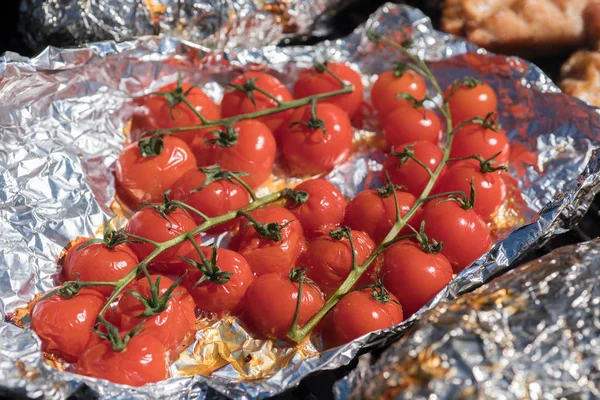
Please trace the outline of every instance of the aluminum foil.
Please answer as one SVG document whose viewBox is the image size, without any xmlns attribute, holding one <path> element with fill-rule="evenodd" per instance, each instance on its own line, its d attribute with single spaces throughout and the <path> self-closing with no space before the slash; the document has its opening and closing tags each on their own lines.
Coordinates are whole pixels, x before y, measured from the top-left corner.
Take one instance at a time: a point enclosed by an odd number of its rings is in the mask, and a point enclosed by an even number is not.
<svg viewBox="0 0 600 400">
<path fill-rule="evenodd" d="M 60 46 L 82 45 L 93 41 L 108 40 L 122 41 L 146 35 L 165 34 L 215 48 L 260 47 L 305 34 L 324 35 L 328 33 L 328 19 L 351 2 L 338 0 L 130 0 L 21 0 L 19 29 L 28 45 L 35 50 L 40 50 L 49 45 Z"/>
<path fill-rule="evenodd" d="M 373 366 L 365 363 L 336 385 L 335 392 L 338 399 L 490 399 L 550 399 L 567 398 L 588 399 L 600 397 L 600 348 L 597 341 L 600 336 L 600 310 L 597 306 L 600 302 L 600 239 L 560 248 L 541 258 L 531 262 L 452 302 L 440 304 L 422 317 L 405 337 L 386 350 Z"/>
<path fill-rule="evenodd" d="M 0 61 L 0 303 L 2 316 L 29 302 L 36 294 L 52 287 L 57 257 L 70 238 L 94 234 L 111 212 L 110 206 L 114 193 L 111 169 L 125 141 L 124 133 L 133 109 L 131 100 L 176 80 L 178 72 L 201 87 L 218 102 L 224 84 L 242 67 L 261 65 L 290 85 L 300 69 L 312 65 L 313 58 L 347 61 L 363 74 L 367 91 L 378 73 L 391 68 L 396 57 L 389 49 L 379 50 L 365 38 L 365 29 L 373 29 L 396 38 L 408 35 L 413 39 L 415 51 L 427 59 L 443 87 L 459 76 L 474 75 L 493 85 L 499 93 L 501 121 L 513 142 L 519 142 L 537 154 L 537 166 L 519 170 L 519 163 L 513 163 L 511 173 L 524 175 L 519 181 L 524 205 L 520 211 L 527 223 L 500 236 L 494 247 L 448 285 L 430 304 L 406 322 L 388 330 L 369 334 L 347 345 L 307 359 L 296 356 L 271 376 L 254 381 L 240 380 L 237 370 L 227 366 L 211 376 L 177 377 L 161 383 L 134 389 L 58 371 L 45 364 L 39 350 L 39 341 L 31 331 L 5 323 L 0 324 L 0 387 L 36 397 L 64 398 L 85 383 L 102 397 L 132 398 L 136 397 L 203 398 L 218 393 L 241 398 L 264 398 L 294 387 L 306 374 L 347 364 L 358 352 L 396 340 L 430 306 L 455 297 L 510 269 L 510 264 L 529 249 L 572 226 L 584 214 L 600 184 L 600 152 L 595 151 L 600 141 L 600 115 L 597 110 L 563 94 L 536 66 L 517 58 L 492 55 L 459 39 L 434 31 L 429 21 L 418 9 L 386 4 L 349 37 L 311 47 L 264 47 L 259 50 L 242 48 L 217 51 L 171 37 L 146 37 L 123 43 L 106 42 L 92 43 L 81 49 L 47 49 L 32 60 L 8 52 Z M 374 182 L 382 160 L 381 150 L 365 148 L 346 163 L 338 167 L 327 177 L 351 196 Z M 367 117 L 356 139 L 372 135 L 373 121 Z M 281 183 L 276 176 L 271 188 Z"/>
</svg>

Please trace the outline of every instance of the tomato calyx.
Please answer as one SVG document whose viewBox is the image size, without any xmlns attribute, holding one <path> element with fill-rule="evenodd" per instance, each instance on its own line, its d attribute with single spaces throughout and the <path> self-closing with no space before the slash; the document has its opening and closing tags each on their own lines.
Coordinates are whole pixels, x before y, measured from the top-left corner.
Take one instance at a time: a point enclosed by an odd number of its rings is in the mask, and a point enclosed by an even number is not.
<svg viewBox="0 0 600 400">
<path fill-rule="evenodd" d="M 200 167 L 199 170 L 205 174 L 205 179 L 203 184 L 199 187 L 188 192 L 191 194 L 202 190 L 212 183 L 219 180 L 224 180 L 230 183 L 242 186 L 249 194 L 253 201 L 257 200 L 256 196 L 253 190 L 249 187 L 247 183 L 240 178 L 242 177 L 251 175 L 244 172 L 235 172 L 226 170 L 222 170 L 218 164 L 205 167 Z"/>
<path fill-rule="evenodd" d="M 394 64 L 393 73 L 394 77 L 399 78 L 401 78 L 410 68 L 408 64 L 404 62 L 398 61 L 397 60 Z"/>
<path fill-rule="evenodd" d="M 103 233 L 103 238 L 92 238 L 84 242 L 84 243 L 77 247 L 76 251 L 80 251 L 87 247 L 91 245 L 100 243 L 105 245 L 108 249 L 112 249 L 121 244 L 129 242 L 129 238 L 124 232 L 113 229 L 111 225 L 115 217 L 110 218 L 105 225 Z"/>
<path fill-rule="evenodd" d="M 483 128 L 491 130 L 495 132 L 497 132 L 501 129 L 501 125 L 500 124 L 497 120 L 494 112 L 490 112 L 483 118 L 477 117 L 471 120 L 471 122 L 482 126 Z"/>
<path fill-rule="evenodd" d="M 113 350 L 117 352 L 121 352 L 125 350 L 128 343 L 135 335 L 141 332 L 141 328 L 145 321 L 145 318 L 129 332 L 122 337 L 120 335 L 118 328 L 99 315 L 97 319 L 97 324 L 103 325 L 106 329 L 106 333 L 103 332 L 96 328 L 92 329 L 93 332 L 102 338 L 108 340 L 111 344 Z"/>
<path fill-rule="evenodd" d="M 389 177 L 387 177 L 388 183 L 384 186 L 380 187 L 376 189 L 378 194 L 381 198 L 387 198 L 393 195 L 397 191 L 395 190 L 400 190 L 404 189 L 404 187 L 399 185 L 393 184 L 389 181 Z"/>
<path fill-rule="evenodd" d="M 201 263 L 189 258 L 182 256 L 178 256 L 184 261 L 198 269 L 202 274 L 201 278 L 192 286 L 195 288 L 203 282 L 206 281 L 222 285 L 230 281 L 230 275 L 235 272 L 230 272 L 222 271 L 217 264 L 217 248 L 215 244 L 212 245 L 211 259 L 208 259 L 197 245 L 195 241 L 192 241 L 202 261 Z"/>
<path fill-rule="evenodd" d="M 145 309 L 142 313 L 136 316 L 136 318 L 147 318 L 159 314 L 167 309 L 169 301 L 178 294 L 172 295 L 173 292 L 185 277 L 186 273 L 179 277 L 164 293 L 159 295 L 161 277 L 159 275 L 154 282 L 145 269 L 144 272 L 149 283 L 150 297 L 146 298 L 140 293 L 132 290 L 126 291 L 129 293 L 144 305 Z"/>
<path fill-rule="evenodd" d="M 328 71 L 328 66 L 327 68 L 328 60 L 321 62 L 314 60 L 313 63 L 313 68 L 317 73 L 322 74 Z"/>
<path fill-rule="evenodd" d="M 215 130 L 208 133 L 210 135 L 214 136 L 214 138 L 203 140 L 207 144 L 215 144 L 221 147 L 230 147 L 235 145 L 238 141 L 239 135 L 231 125 L 227 125 L 224 131 L 219 130 Z"/>
<path fill-rule="evenodd" d="M 202 218 L 208 219 L 208 217 L 199 211 L 191 207 L 186 204 L 176 200 L 171 200 L 169 197 L 172 192 L 169 188 L 163 195 L 163 204 L 146 203 L 139 207 L 137 211 L 148 207 L 152 208 L 164 219 L 172 225 L 172 221 L 168 218 L 168 214 L 169 214 L 177 209 L 181 209 L 185 213 L 188 215 L 188 210 L 198 213 Z"/>
<path fill-rule="evenodd" d="M 347 238 L 350 246 L 352 257 L 352 269 L 358 269 L 357 253 L 355 247 L 354 241 L 353 240 L 351 227 L 343 226 L 340 228 L 334 229 L 330 231 L 330 235 L 333 239 L 340 240 Z"/>
<path fill-rule="evenodd" d="M 292 203 L 290 207 L 295 207 L 306 202 L 309 198 L 310 196 L 308 192 L 286 188 L 284 190 L 282 195 Z"/>
<path fill-rule="evenodd" d="M 282 103 L 279 99 L 257 85 L 256 82 L 258 78 L 254 78 L 246 79 L 242 85 L 238 85 L 229 83 L 228 86 L 228 92 L 235 91 L 240 91 L 246 94 L 254 106 L 256 106 L 256 100 L 254 94 L 255 91 L 257 91 L 276 103 L 278 107 Z"/>
<path fill-rule="evenodd" d="M 303 125 L 314 131 L 315 130 L 321 129 L 322 133 L 325 138 L 327 137 L 325 124 L 323 120 L 318 118 L 316 110 L 317 101 L 313 98 L 311 102 L 311 114 L 310 118 L 306 121 L 295 121 L 290 124 L 290 128 L 298 124 Z"/>
<path fill-rule="evenodd" d="M 485 173 L 492 173 L 498 171 L 506 171 L 509 169 L 504 165 L 494 166 L 495 160 L 502 152 L 498 152 L 487 159 L 484 159 L 481 155 L 477 154 L 472 155 L 467 157 L 455 158 L 449 158 L 447 161 L 451 162 L 455 161 L 459 161 L 473 159 L 478 161 L 480 165 L 480 172 Z"/>
<path fill-rule="evenodd" d="M 447 100 L 456 93 L 457 90 L 461 88 L 467 88 L 471 89 L 484 83 L 480 80 L 471 76 L 467 76 L 457 79 L 452 83 L 450 91 L 446 99 Z"/>
<path fill-rule="evenodd" d="M 373 299 L 385 305 L 390 301 L 399 305 L 397 301 L 392 298 L 391 294 L 385 287 L 381 279 L 378 278 L 375 282 L 366 287 L 371 289 L 371 295 Z"/>
<path fill-rule="evenodd" d="M 256 220 L 245 212 L 241 211 L 238 213 L 250 221 L 241 228 L 243 229 L 252 226 L 259 235 L 274 242 L 278 242 L 283 240 L 282 229 L 286 227 L 293 222 L 292 220 L 287 222 L 282 225 L 277 222 L 261 223 Z"/>
<path fill-rule="evenodd" d="M 153 135 L 148 138 L 139 140 L 138 142 L 138 146 L 140 150 L 140 155 L 145 158 L 154 157 L 160 155 L 164 149 L 164 144 L 163 135 Z"/>
<path fill-rule="evenodd" d="M 399 158 L 398 168 L 401 168 L 404 164 L 410 160 L 412 160 L 417 164 L 423 168 L 428 173 L 430 177 L 434 174 L 432 170 L 414 155 L 413 144 L 404 146 L 403 151 L 397 152 L 392 147 L 390 154 L 390 156 Z"/>
<path fill-rule="evenodd" d="M 463 194 L 453 194 L 447 197 L 447 201 L 457 201 L 462 209 L 467 210 L 473 209 L 475 204 L 476 193 L 474 185 L 472 178 L 469 182 L 470 188 L 470 198 L 468 198 Z"/>
<path fill-rule="evenodd" d="M 419 232 L 415 231 L 416 235 L 416 239 L 418 242 L 421 248 L 424 252 L 432 254 L 436 254 L 440 253 L 443 248 L 444 244 L 443 242 L 438 242 L 434 239 L 430 239 L 425 233 L 425 221 L 422 221 L 420 227 Z"/>
<path fill-rule="evenodd" d="M 172 120 L 175 120 L 173 113 L 173 108 L 177 105 L 183 102 L 187 105 L 194 111 L 195 111 L 194 105 L 191 105 L 187 99 L 187 95 L 196 87 L 192 85 L 187 91 L 183 92 L 183 83 L 181 73 L 178 73 L 178 77 L 176 87 L 170 92 L 154 92 L 150 95 L 155 95 L 163 97 L 166 99 L 169 109 L 169 114 Z M 204 118 L 200 119 L 205 123 Z"/>
</svg>

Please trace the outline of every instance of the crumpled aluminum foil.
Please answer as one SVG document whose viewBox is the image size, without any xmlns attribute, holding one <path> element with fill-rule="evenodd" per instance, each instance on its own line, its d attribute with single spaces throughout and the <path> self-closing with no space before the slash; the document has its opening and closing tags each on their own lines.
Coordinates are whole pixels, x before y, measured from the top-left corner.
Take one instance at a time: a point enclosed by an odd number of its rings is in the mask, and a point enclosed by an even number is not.
<svg viewBox="0 0 600 400">
<path fill-rule="evenodd" d="M 146 37 L 123 43 L 99 42 L 80 49 L 48 49 L 32 60 L 8 52 L 0 61 L 0 212 L 0 310 L 3 316 L 30 301 L 37 293 L 52 288 L 57 256 L 69 240 L 77 236 L 92 235 L 107 218 L 114 193 L 111 167 L 124 143 L 123 133 L 132 111 L 131 98 L 154 91 L 165 83 L 175 81 L 179 70 L 185 79 L 199 84 L 217 101 L 222 95 L 222 87 L 241 66 L 264 64 L 285 83 L 291 84 L 299 69 L 310 66 L 314 57 L 346 61 L 362 72 L 367 89 L 379 73 L 392 67 L 395 57 L 389 50 L 376 50 L 364 35 L 367 27 L 386 34 L 410 34 L 417 52 L 427 59 L 444 87 L 460 76 L 475 75 L 495 86 L 499 93 L 502 122 L 510 137 L 538 153 L 538 168 L 528 168 L 519 183 L 526 205 L 522 212 L 528 223 L 503 235 L 494 248 L 456 278 L 426 308 L 455 297 L 508 270 L 512 262 L 529 249 L 572 226 L 585 213 L 600 185 L 600 152 L 595 151 L 599 143 L 600 117 L 598 111 L 562 93 L 536 66 L 517 58 L 491 55 L 459 39 L 434 31 L 428 19 L 417 9 L 387 4 L 370 17 L 366 24 L 347 38 L 310 47 L 214 50 L 169 37 Z M 203 398 L 218 392 L 232 397 L 263 398 L 291 388 L 309 373 L 346 364 L 360 351 L 394 341 L 421 315 L 423 310 L 404 323 L 382 332 L 372 333 L 349 344 L 305 360 L 294 357 L 287 366 L 265 380 L 237 381 L 238 373 L 227 367 L 212 376 L 180 377 L 140 388 L 129 388 L 55 370 L 43 362 L 35 334 L 6 323 L 0 324 L 0 386 L 34 396 L 65 398 L 84 382 L 102 397 Z M 357 194 L 381 167 L 381 150 L 360 153 L 327 176 L 347 195 Z M 356 136 L 368 136 L 372 121 L 368 120 Z"/>
<path fill-rule="evenodd" d="M 600 335 L 600 274 L 600 238 L 591 241 L 558 249 L 543 257 L 516 269 L 485 286 L 454 301 L 440 304 L 422 317 L 406 336 L 386 350 L 372 367 L 367 362 L 336 384 L 335 392 L 337 399 L 485 399 L 489 398 L 518 399 L 600 398 L 600 348 L 597 342 Z"/>
<path fill-rule="evenodd" d="M 60 46 L 82 45 L 94 41 L 109 40 L 122 41 L 146 35 L 163 34 L 187 40 L 213 48 L 260 47 L 286 39 L 308 34 L 322 36 L 328 33 L 328 18 L 350 3 L 338 0 L 128 0 L 21 0 L 19 29 L 28 45 L 33 49 L 40 50 L 49 45 Z"/>
</svg>

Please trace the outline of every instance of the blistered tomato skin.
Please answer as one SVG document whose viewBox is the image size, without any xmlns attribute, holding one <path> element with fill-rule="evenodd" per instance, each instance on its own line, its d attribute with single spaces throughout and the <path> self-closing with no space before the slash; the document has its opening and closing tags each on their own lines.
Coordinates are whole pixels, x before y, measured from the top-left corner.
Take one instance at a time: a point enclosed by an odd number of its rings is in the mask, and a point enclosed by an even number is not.
<svg viewBox="0 0 600 400">
<path fill-rule="evenodd" d="M 406 93 L 411 95 L 418 100 L 422 100 L 426 94 L 426 87 L 424 79 L 415 72 L 409 69 L 398 75 L 392 70 L 381 73 L 373 85 L 371 91 L 371 101 L 373 105 L 378 112 L 380 120 L 382 119 L 394 110 L 405 107 L 413 107 L 404 99 L 399 99 L 395 96 L 400 93 Z"/>
<path fill-rule="evenodd" d="M 383 278 L 384 285 L 398 300 L 402 306 L 405 318 L 408 318 L 426 304 L 449 283 L 452 278 L 453 271 L 450 263 L 444 255 L 427 253 L 422 250 L 417 244 L 407 241 L 401 241 L 386 250 L 384 263 L 380 273 Z"/>
<path fill-rule="evenodd" d="M 109 341 L 105 340 L 88 348 L 81 356 L 76 366 L 76 373 L 82 375 L 108 380 L 114 383 L 139 387 L 149 383 L 162 381 L 169 377 L 168 366 L 168 358 L 165 349 L 159 340 L 150 335 L 141 334 L 133 337 L 128 343 L 124 351 L 114 351 Z M 121 336 L 125 335 L 124 331 Z"/>
<path fill-rule="evenodd" d="M 440 141 L 442 134 L 442 125 L 440 119 L 434 111 L 425 109 L 421 107 L 417 108 L 411 107 L 405 107 L 395 110 L 386 116 L 383 122 L 383 133 L 387 143 L 391 147 L 398 148 L 402 145 L 419 141 L 427 141 L 436 144 Z"/>
<path fill-rule="evenodd" d="M 315 129 L 305 124 L 310 124 L 312 114 L 310 105 L 295 110 L 290 120 L 289 126 L 282 134 L 280 138 L 282 152 L 289 171 L 295 176 L 309 176 L 327 173 L 337 165 L 341 164 L 349 157 L 352 147 L 353 130 L 347 114 L 341 109 L 333 104 L 323 103 L 318 103 L 316 107 L 316 116 L 323 122 L 325 130 L 319 128 Z"/>
<path fill-rule="evenodd" d="M 309 196 L 307 201 L 300 204 L 295 204 L 288 199 L 286 206 L 296 217 L 302 226 L 305 234 L 308 238 L 313 238 L 323 233 L 328 233 L 329 230 L 339 226 L 343 222 L 347 203 L 344 197 L 336 187 L 325 179 L 319 178 L 305 181 L 296 187 L 295 190 L 307 193 Z"/>
<path fill-rule="evenodd" d="M 122 151 L 116 164 L 115 175 L 116 181 L 115 185 L 118 198 L 128 207 L 133 210 L 146 203 L 160 203 L 165 192 L 186 172 L 196 168 L 196 160 L 188 145 L 181 140 L 170 136 L 163 136 L 164 147 L 161 153 L 156 156 L 143 157 L 137 142 L 128 146 Z"/>
<path fill-rule="evenodd" d="M 494 159 L 496 166 L 504 165 L 508 162 L 510 155 L 510 145 L 505 132 L 501 129 L 494 130 L 477 124 L 467 124 L 456 132 L 453 141 L 450 157 L 457 158 L 468 157 L 472 155 L 481 155 L 484 159 L 488 159 L 499 153 Z"/>
<path fill-rule="evenodd" d="M 452 119 L 454 126 L 468 119 L 476 117 L 485 118 L 489 113 L 496 112 L 498 103 L 495 91 L 488 85 L 484 83 L 479 83 L 472 87 L 464 84 L 452 85 L 445 90 L 444 97 L 447 99 Z"/>
<path fill-rule="evenodd" d="M 230 314 L 234 315 L 238 313 L 243 303 L 242 301 L 247 290 L 254 277 L 250 266 L 243 256 L 233 251 L 222 248 L 217 248 L 216 265 L 221 271 L 230 273 L 228 282 L 222 284 L 214 281 L 209 277 L 204 281 L 197 284 L 204 274 L 196 267 L 188 264 L 188 272 L 184 280 L 184 285 L 192 296 L 198 308 L 202 311 L 209 313 L 214 313 L 220 316 Z M 202 260 L 195 249 L 185 256 L 201 264 Z M 202 251 L 207 260 L 211 260 L 213 247 L 201 247 Z"/>
<path fill-rule="evenodd" d="M 75 362 L 86 348 L 97 340 L 96 334 L 92 332 L 98 314 L 105 302 L 105 297 L 95 290 L 88 288 L 83 288 L 76 296 L 68 299 L 57 294 L 39 301 L 33 308 L 31 315 L 31 328 L 42 341 L 42 350 L 60 357 L 69 362 Z"/>
<path fill-rule="evenodd" d="M 221 106 L 221 110 L 222 116 L 226 118 L 276 107 L 277 103 L 262 93 L 255 90 L 253 93 L 254 99 L 254 103 L 247 93 L 239 90 L 225 91 Z M 249 80 L 255 80 L 255 84 L 260 88 L 268 92 L 280 101 L 288 101 L 292 100 L 292 96 L 286 87 L 276 78 L 266 73 L 255 71 L 251 71 L 241 74 L 230 82 L 231 85 L 243 86 Z M 287 110 L 258 118 L 257 120 L 265 124 L 272 132 L 276 132 L 287 118 L 289 118 L 292 112 L 291 110 Z"/>
<path fill-rule="evenodd" d="M 285 340 L 287 331 L 292 327 L 298 297 L 299 287 L 298 282 L 292 282 L 287 275 L 275 274 L 266 274 L 255 279 L 249 287 L 246 296 L 243 312 L 241 316 L 245 328 L 256 337 Z M 299 313 L 298 323 L 301 327 L 314 316 L 324 304 L 324 299 L 322 293 L 317 287 L 310 284 L 303 283 L 301 302 Z"/>
</svg>

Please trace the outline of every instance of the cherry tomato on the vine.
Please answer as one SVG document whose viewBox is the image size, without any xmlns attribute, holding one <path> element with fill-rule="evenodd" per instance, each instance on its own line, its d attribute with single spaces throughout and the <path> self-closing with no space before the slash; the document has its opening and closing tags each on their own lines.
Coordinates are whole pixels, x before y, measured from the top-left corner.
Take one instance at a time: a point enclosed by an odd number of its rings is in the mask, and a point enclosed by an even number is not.
<svg viewBox="0 0 600 400">
<path fill-rule="evenodd" d="M 276 107 L 277 103 L 272 99 L 257 90 L 252 90 L 251 97 L 248 92 L 238 89 L 233 89 L 225 92 L 221 105 L 221 110 L 223 117 L 231 117 L 243 114 L 259 111 Z M 239 87 L 243 87 L 253 81 L 255 86 L 269 93 L 280 101 L 292 101 L 292 96 L 286 87 L 276 78 L 266 73 L 255 71 L 251 71 L 241 74 L 231 81 L 229 85 L 234 85 Z M 292 111 L 288 110 L 258 118 L 257 120 L 265 124 L 272 132 L 276 132 L 281 125 L 291 115 Z"/>
<path fill-rule="evenodd" d="M 133 386 L 142 386 L 149 383 L 162 381 L 169 377 L 167 352 L 160 340 L 150 335 L 141 334 L 135 336 L 128 342 L 125 351 L 115 351 L 107 339 L 90 347 L 82 353 L 76 367 L 76 373 L 82 375 L 108 380 L 115 383 Z"/>
<path fill-rule="evenodd" d="M 385 253 L 384 263 L 380 273 L 386 288 L 396 297 L 402 306 L 406 318 L 411 316 L 433 298 L 452 278 L 453 271 L 450 263 L 444 255 L 428 253 L 422 250 L 419 245 L 408 241 L 402 241 L 391 246 Z"/>
<path fill-rule="evenodd" d="M 284 129 L 280 137 L 282 153 L 286 163 L 292 174 L 299 176 L 314 175 L 330 172 L 335 166 L 344 162 L 350 154 L 352 147 L 353 130 L 347 114 L 336 105 L 325 103 L 317 103 L 315 116 L 310 105 L 296 109 L 290 119 L 288 127 Z"/>
<path fill-rule="evenodd" d="M 459 273 L 487 251 L 488 251 L 492 243 L 490 236 L 490 230 L 483 220 L 472 208 L 466 209 L 462 208 L 460 203 L 454 200 L 449 201 L 445 200 L 435 200 L 428 202 L 423 209 L 422 219 L 425 223 L 425 233 L 430 238 L 443 243 L 442 253 L 451 263 L 455 273 Z"/>
<path fill-rule="evenodd" d="M 246 328 L 254 335 L 274 339 L 284 339 L 293 322 L 297 303 L 299 288 L 299 283 L 291 280 L 288 276 L 279 274 L 268 274 L 257 277 L 250 285 L 246 293 L 243 312 L 241 318 Z M 303 325 L 315 315 L 324 304 L 323 293 L 314 285 L 304 281 L 302 290 L 298 321 L 299 326 Z"/>
<path fill-rule="evenodd" d="M 380 74 L 371 89 L 371 101 L 373 105 L 378 112 L 380 118 L 383 118 L 391 112 L 399 108 L 408 107 L 412 107 L 406 99 L 398 99 L 396 95 L 402 93 L 408 93 L 418 100 L 422 100 L 426 95 L 426 85 L 424 79 L 414 71 L 410 70 L 399 71 L 391 70 Z"/>
<path fill-rule="evenodd" d="M 321 233 L 327 233 L 329 230 L 338 226 L 343 222 L 345 213 L 346 201 L 340 191 L 332 184 L 324 179 L 320 178 L 307 180 L 296 187 L 295 191 L 305 192 L 309 195 L 308 200 L 300 204 L 295 204 L 290 200 L 286 201 L 286 206 L 296 217 L 301 224 L 305 234 L 308 238 L 312 238 Z"/>
<path fill-rule="evenodd" d="M 82 288 L 78 294 L 70 298 L 63 298 L 59 293 L 39 301 L 33 308 L 31 315 L 31 328 L 42 341 L 42 350 L 60 357 L 69 362 L 75 362 L 86 348 L 97 340 L 96 334 L 92 330 L 99 312 L 105 303 L 105 297 L 95 290 L 88 288 Z"/>
<path fill-rule="evenodd" d="M 420 196 L 430 179 L 429 172 L 415 161 L 415 160 L 404 155 L 394 155 L 399 153 L 406 152 L 412 153 L 414 157 L 426 166 L 433 172 L 437 168 L 443 157 L 441 150 L 433 143 L 425 141 L 419 141 L 414 143 L 402 145 L 394 149 L 395 153 L 390 154 L 384 162 L 384 168 L 393 183 L 405 187 L 407 191 L 416 196 Z M 442 175 L 446 168 L 444 165 Z"/>
<path fill-rule="evenodd" d="M 115 185 L 118 198 L 133 210 L 145 203 L 157 203 L 161 201 L 164 193 L 186 172 L 196 168 L 196 160 L 187 144 L 181 140 L 170 136 L 150 139 L 153 143 L 148 150 L 140 148 L 145 146 L 143 141 L 131 144 L 122 151 L 116 164 L 115 175 L 116 180 Z"/>
<path fill-rule="evenodd" d="M 489 113 L 497 111 L 497 97 L 495 91 L 487 84 L 470 78 L 466 78 L 453 84 L 445 90 L 444 96 L 448 102 L 454 126 L 468 119 L 475 117 L 485 118 Z"/>
<path fill-rule="evenodd" d="M 397 148 L 402 145 L 419 141 L 425 141 L 437 144 L 440 140 L 442 133 L 442 125 L 440 119 L 434 111 L 430 110 L 426 110 L 422 107 L 405 107 L 396 110 L 387 115 L 383 122 L 383 133 L 387 143 L 392 147 Z"/>
<path fill-rule="evenodd" d="M 347 112 L 350 118 L 358 111 L 362 103 L 364 88 L 359 74 L 347 65 L 341 63 L 331 62 L 327 62 L 323 64 L 335 75 L 347 84 L 353 85 L 353 92 L 328 98 L 323 101 L 334 104 Z M 297 99 L 342 89 L 342 86 L 338 80 L 319 65 L 301 71 L 294 87 L 294 94 Z"/>
<path fill-rule="evenodd" d="M 484 159 L 488 159 L 499 153 L 494 159 L 496 165 L 502 165 L 508 162 L 510 154 L 510 144 L 504 130 L 500 129 L 495 130 L 478 124 L 473 123 L 466 125 L 455 133 L 450 156 L 452 158 L 459 158 L 468 157 L 476 154 L 481 155 Z"/>
</svg>

